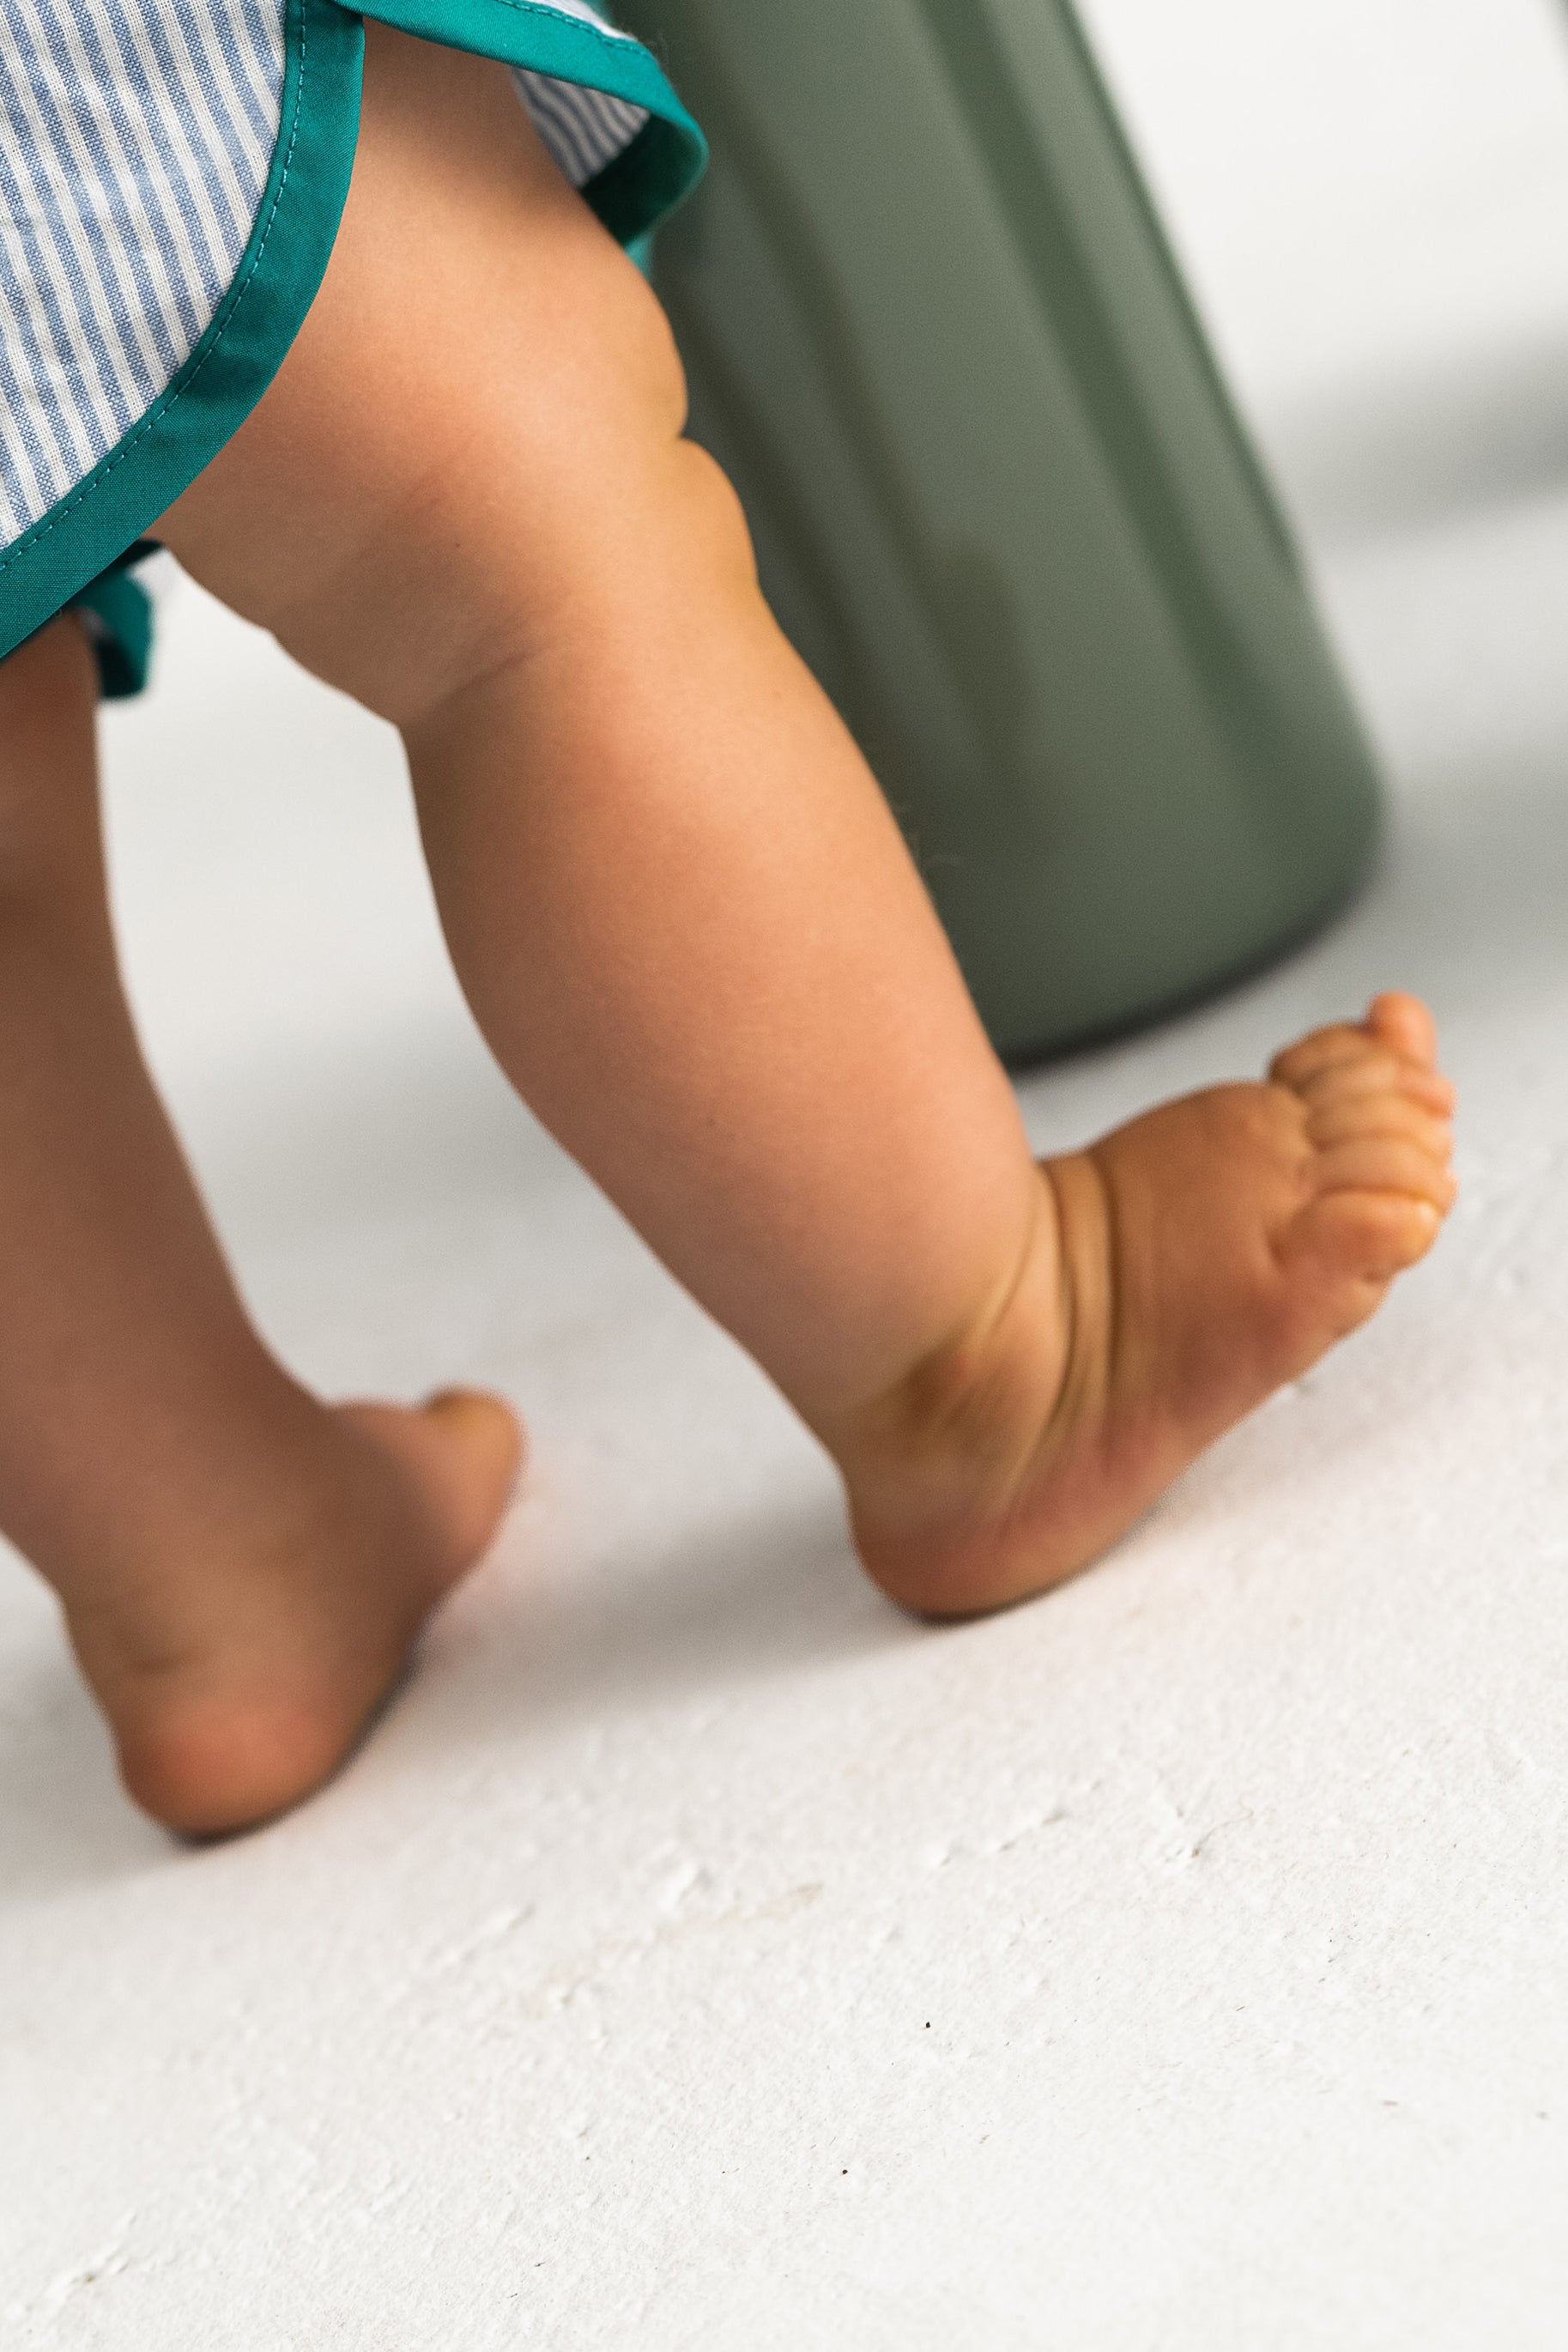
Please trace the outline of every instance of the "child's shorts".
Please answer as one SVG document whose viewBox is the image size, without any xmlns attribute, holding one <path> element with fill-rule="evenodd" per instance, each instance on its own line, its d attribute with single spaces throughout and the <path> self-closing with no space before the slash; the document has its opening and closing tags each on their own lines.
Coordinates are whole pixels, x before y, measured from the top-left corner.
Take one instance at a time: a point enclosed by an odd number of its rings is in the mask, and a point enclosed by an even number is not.
<svg viewBox="0 0 1568 2352">
<path fill-rule="evenodd" d="M 333 0 L 0 0 L 0 658 L 68 604 L 78 604 L 95 642 L 106 692 L 133 692 L 145 673 L 147 603 L 129 573 L 143 533 L 225 444 L 266 389 L 303 320 L 326 268 L 345 199 L 357 135 L 363 15 L 512 66 L 520 98 L 561 169 L 622 243 L 646 233 L 689 192 L 704 166 L 704 142 L 648 50 L 602 20 L 586 0 L 373 0 L 353 11 Z"/>
</svg>

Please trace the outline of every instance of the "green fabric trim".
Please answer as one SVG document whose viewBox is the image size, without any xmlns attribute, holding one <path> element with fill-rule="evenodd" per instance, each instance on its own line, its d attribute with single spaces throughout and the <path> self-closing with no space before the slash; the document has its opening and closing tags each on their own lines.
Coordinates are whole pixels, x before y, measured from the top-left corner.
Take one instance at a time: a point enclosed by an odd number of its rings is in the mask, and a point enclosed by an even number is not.
<svg viewBox="0 0 1568 2352">
<path fill-rule="evenodd" d="M 256 222 L 237 271 L 204 335 L 165 391 L 99 466 L 0 556 L 0 659 L 49 619 L 116 560 L 181 493 L 231 436 L 267 388 L 304 320 L 329 257 L 347 191 L 356 142 L 363 36 L 361 21 L 329 0 L 288 0 L 280 129 Z"/>
<path fill-rule="evenodd" d="M 83 613 L 99 672 L 100 692 L 105 699 L 129 698 L 139 694 L 147 683 L 153 634 L 153 615 L 151 597 L 122 566 L 101 574 L 72 600 L 71 609 Z"/>
<path fill-rule="evenodd" d="M 681 103 L 652 54 L 640 42 L 559 14 L 535 0 L 371 0 L 360 12 L 421 37 L 610 93 L 647 110 L 651 120 L 638 136 L 581 193 L 613 235 L 624 245 L 651 231 L 689 194 L 706 170 L 708 150 L 701 130 Z"/>
</svg>

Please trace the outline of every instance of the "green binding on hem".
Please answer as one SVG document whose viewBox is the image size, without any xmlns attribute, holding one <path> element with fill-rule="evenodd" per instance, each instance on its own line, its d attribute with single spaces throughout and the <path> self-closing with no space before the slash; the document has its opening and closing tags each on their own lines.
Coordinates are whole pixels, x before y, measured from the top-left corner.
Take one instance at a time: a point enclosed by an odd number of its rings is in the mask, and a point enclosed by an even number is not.
<svg viewBox="0 0 1568 2352">
<path fill-rule="evenodd" d="M 70 608 L 81 614 L 98 666 L 100 695 L 106 699 L 131 698 L 140 694 L 147 683 L 153 637 L 153 607 L 147 591 L 131 576 L 131 566 L 159 550 L 157 541 L 139 540 L 120 559 L 72 598 Z"/>
<path fill-rule="evenodd" d="M 651 119 L 633 141 L 581 193 L 609 230 L 624 245 L 654 229 L 691 192 L 706 169 L 708 150 L 702 132 L 680 102 L 651 53 L 636 41 L 584 21 L 562 16 L 534 0 L 360 0 L 361 13 L 411 34 L 563 80 L 597 89 L 646 110 Z"/>
<path fill-rule="evenodd" d="M 279 133 L 256 225 L 235 275 L 204 334 L 165 391 L 96 467 L 0 556 L 0 658 L 42 625 L 119 558 L 188 485 L 232 436 L 270 382 L 301 325 L 325 271 L 346 196 L 357 138 L 362 25 L 330 0 L 288 0 Z"/>
</svg>

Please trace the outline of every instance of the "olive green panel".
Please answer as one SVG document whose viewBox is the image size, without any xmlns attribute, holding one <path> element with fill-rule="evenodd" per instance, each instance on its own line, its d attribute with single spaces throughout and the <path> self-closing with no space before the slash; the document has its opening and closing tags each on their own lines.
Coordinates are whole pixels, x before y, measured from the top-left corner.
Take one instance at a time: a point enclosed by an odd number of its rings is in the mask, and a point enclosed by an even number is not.
<svg viewBox="0 0 1568 2352">
<path fill-rule="evenodd" d="M 1370 761 L 1270 494 L 1224 390 L 1074 18 L 1058 0 L 623 0 L 620 14 L 657 49 L 714 144 L 709 181 L 659 239 L 654 271 L 692 375 L 694 428 L 727 466 L 745 499 L 774 608 L 862 740 L 910 838 L 995 1041 L 1016 1060 L 1136 1021 L 1257 964 L 1318 922 L 1351 887 L 1375 830 L 1376 792 Z"/>
</svg>

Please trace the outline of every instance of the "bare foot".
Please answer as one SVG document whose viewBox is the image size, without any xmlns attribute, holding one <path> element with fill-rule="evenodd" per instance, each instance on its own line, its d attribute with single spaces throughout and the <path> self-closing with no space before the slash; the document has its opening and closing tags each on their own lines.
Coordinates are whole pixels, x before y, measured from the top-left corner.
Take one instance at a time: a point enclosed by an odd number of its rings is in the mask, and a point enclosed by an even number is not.
<svg viewBox="0 0 1568 2352">
<path fill-rule="evenodd" d="M 154 1817 L 184 1834 L 207 1837 L 251 1826 L 293 1805 L 337 1770 L 402 1674 L 424 1620 L 486 1548 L 503 1510 L 520 1461 L 521 1434 L 512 1412 L 497 1397 L 451 1391 L 413 1410 L 352 1403 L 323 1416 L 323 1459 L 290 1523 L 235 1559 L 163 1564 L 152 1591 L 117 1587 L 112 1610 L 67 1609 L 74 1645 L 118 1741 L 121 1775 L 130 1792 Z"/>
<path fill-rule="evenodd" d="M 924 1613 L 948 1616 L 1006 1604 L 1062 1580 L 1103 1552 L 1207 1444 L 1371 1315 L 1394 1277 L 1427 1251 L 1451 1202 L 1451 1087 L 1436 1070 L 1431 1016 L 1412 996 L 1381 995 L 1362 1023 L 1318 1031 L 1277 1056 L 1268 1084 L 1221 1087 L 1166 1105 L 1116 1130 L 1089 1150 L 1042 1162 L 1039 1221 L 1014 1288 L 973 1339 L 926 1367 L 851 1431 L 831 1437 L 848 1482 L 855 1538 L 869 1571 L 895 1599 Z"/>
</svg>

